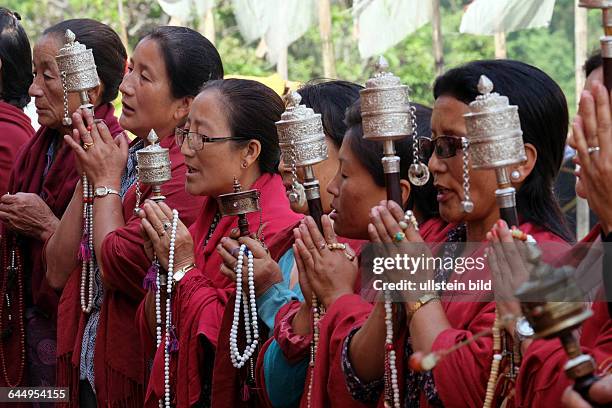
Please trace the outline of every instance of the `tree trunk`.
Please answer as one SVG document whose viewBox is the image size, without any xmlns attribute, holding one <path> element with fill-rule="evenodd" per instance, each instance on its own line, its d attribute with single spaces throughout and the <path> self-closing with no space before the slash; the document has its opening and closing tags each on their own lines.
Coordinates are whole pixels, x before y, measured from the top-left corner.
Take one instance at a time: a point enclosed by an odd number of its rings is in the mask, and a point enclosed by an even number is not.
<svg viewBox="0 0 612 408">
<path fill-rule="evenodd" d="M 575 50 L 575 75 L 576 97 L 576 107 L 580 99 L 580 95 L 584 86 L 585 80 L 585 74 L 583 69 L 583 65 L 587 57 L 587 10 L 578 6 L 579 0 L 575 0 L 575 28 L 574 32 Z M 588 204 L 586 200 L 576 196 L 576 237 L 578 241 L 588 234 L 590 227 L 590 217 Z"/>
<path fill-rule="evenodd" d="M 495 58 L 498 59 L 507 59 L 506 36 L 504 32 L 499 32 L 494 35 L 495 49 Z"/>
<path fill-rule="evenodd" d="M 432 36 L 433 46 L 433 50 L 435 62 L 435 71 L 437 76 L 443 75 L 444 69 L 443 41 L 442 32 L 441 21 L 440 4 L 440 0 L 432 0 L 432 27 L 433 31 Z"/>
<path fill-rule="evenodd" d="M 319 24 L 319 28 L 321 39 L 323 70 L 324 77 L 329 78 L 336 78 L 337 76 L 335 62 L 335 57 L 334 46 L 332 36 L 331 8 L 330 4 L 330 0 L 318 0 Z"/>
</svg>

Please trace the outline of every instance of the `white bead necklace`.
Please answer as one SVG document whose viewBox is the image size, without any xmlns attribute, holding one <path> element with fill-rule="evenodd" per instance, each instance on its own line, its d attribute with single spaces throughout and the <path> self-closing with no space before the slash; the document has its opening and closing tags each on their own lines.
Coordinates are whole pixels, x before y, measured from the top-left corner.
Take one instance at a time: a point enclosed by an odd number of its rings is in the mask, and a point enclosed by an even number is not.
<svg viewBox="0 0 612 408">
<path fill-rule="evenodd" d="M 166 287 L 166 310 L 165 333 L 164 356 L 164 399 L 159 401 L 159 407 L 171 408 L 170 372 L 170 360 L 172 336 L 173 331 L 172 320 L 171 297 L 172 295 L 173 283 L 174 256 L 176 236 L 178 221 L 178 211 L 174 209 L 171 229 Z M 156 314 L 156 332 L 157 346 L 161 345 L 162 339 L 161 296 L 161 288 L 164 280 L 161 274 L 161 268 L 157 265 L 155 306 Z M 154 259 L 154 263 L 157 263 L 157 259 Z"/>
<path fill-rule="evenodd" d="M 400 400 L 396 361 L 396 353 L 394 349 L 393 311 L 393 307 L 389 291 L 385 291 L 384 294 L 385 302 L 384 300 L 386 333 L 385 346 L 385 372 L 384 376 L 385 388 L 385 406 L 389 405 L 395 408 L 400 408 Z"/>
<path fill-rule="evenodd" d="M 246 245 L 242 244 L 239 249 L 237 261 L 234 271 L 236 274 L 236 298 L 234 308 L 234 313 L 232 325 L 230 333 L 230 358 L 234 367 L 239 369 L 243 367 L 247 361 L 251 358 L 257 347 L 259 338 L 257 309 L 255 292 L 254 277 L 254 268 L 253 255 Z M 240 352 L 237 342 L 239 321 L 240 321 L 240 310 L 241 306 L 243 307 L 245 328 L 247 344 L 243 353 Z M 243 260 L 245 252 L 247 255 L 247 276 L 248 292 L 243 295 L 242 285 Z"/>
<path fill-rule="evenodd" d="M 79 256 L 82 261 L 81 279 L 80 286 L 80 298 L 81 308 L 84 313 L 89 314 L 93 307 L 94 290 L 95 258 L 93 244 L 93 188 L 89 184 L 87 177 L 84 173 L 82 176 L 83 194 L 83 234 L 80 246 L 80 251 Z M 88 293 L 86 296 L 86 289 L 88 285 Z"/>
</svg>

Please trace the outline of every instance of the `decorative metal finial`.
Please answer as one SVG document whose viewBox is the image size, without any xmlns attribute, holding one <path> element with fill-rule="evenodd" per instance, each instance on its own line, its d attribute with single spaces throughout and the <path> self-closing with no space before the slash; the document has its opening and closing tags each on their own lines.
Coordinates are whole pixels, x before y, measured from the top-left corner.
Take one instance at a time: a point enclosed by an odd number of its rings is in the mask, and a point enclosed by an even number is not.
<svg viewBox="0 0 612 408">
<path fill-rule="evenodd" d="M 301 102 L 302 98 L 300 94 L 295 91 L 291 91 L 287 97 L 287 108 L 295 108 L 299 106 Z"/>
<path fill-rule="evenodd" d="M 376 67 L 377 73 L 382 74 L 386 73 L 389 68 L 389 64 L 385 57 L 382 55 L 380 55 L 376 64 Z"/>
<path fill-rule="evenodd" d="M 65 33 L 65 43 L 68 45 L 73 45 L 76 39 L 76 35 L 69 29 L 67 29 Z"/>
<path fill-rule="evenodd" d="M 485 75 L 481 75 L 479 81 L 477 88 L 480 93 L 484 95 L 488 95 L 489 94 L 493 91 L 494 87 L 494 86 L 491 80 Z"/>
<path fill-rule="evenodd" d="M 159 139 L 154 129 L 153 130 L 152 128 L 147 137 L 147 140 L 150 144 L 151 145 L 158 143 Z"/>
</svg>

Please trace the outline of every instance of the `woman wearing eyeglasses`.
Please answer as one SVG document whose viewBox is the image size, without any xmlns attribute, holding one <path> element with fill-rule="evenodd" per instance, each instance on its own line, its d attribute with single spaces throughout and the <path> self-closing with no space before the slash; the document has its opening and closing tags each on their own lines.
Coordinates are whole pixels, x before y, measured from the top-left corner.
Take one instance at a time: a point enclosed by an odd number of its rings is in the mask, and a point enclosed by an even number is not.
<svg viewBox="0 0 612 408">
<path fill-rule="evenodd" d="M 89 236 L 83 233 L 83 200 L 83 186 L 79 184 L 54 236 L 50 239 L 46 247 L 47 279 L 58 290 L 63 288 L 58 317 L 58 385 L 70 387 L 71 406 L 100 406 L 130 407 L 143 405 L 148 374 L 147 359 L 154 349 L 146 349 L 140 341 L 135 321 L 136 310 L 144 295 L 143 280 L 151 264 L 143 248 L 140 220 L 134 212 L 136 206 L 150 196 L 151 188 L 137 183 L 136 152 L 143 147 L 150 131 L 154 130 L 159 137 L 161 147 L 168 148 L 172 165 L 171 179 L 161 187 L 168 204 L 178 208 L 185 223 L 192 224 L 202 204 L 200 197 L 189 197 L 184 188 L 186 165 L 174 141 L 174 129 L 184 123 L 195 95 L 207 80 L 222 77 L 223 69 L 220 57 L 214 46 L 199 33 L 185 27 L 159 27 L 144 37 L 135 49 L 120 87 L 122 102 L 121 126 L 138 136 L 131 144 L 125 136 L 113 140 L 104 122 L 97 123 L 86 113 L 72 115 L 76 126 L 72 135 L 64 138 L 74 151 L 79 172 L 84 171 L 95 192 L 93 199 L 93 255 L 87 252 Z M 93 275 L 89 265 L 83 272 L 82 258 L 94 260 Z M 163 223 L 155 225 L 159 234 L 165 233 Z"/>
<path fill-rule="evenodd" d="M 470 192 L 474 207 L 470 214 L 463 211 L 463 155 L 461 138 L 467 136 L 463 114 L 468 113 L 468 104 L 480 94 L 476 87 L 482 74 L 492 79 L 496 92 L 509 97 L 511 104 L 518 105 L 527 161 L 511 169 L 513 185 L 517 188 L 517 201 L 521 231 L 532 235 L 538 242 L 562 242 L 570 238 L 563 226 L 561 214 L 552 190 L 552 184 L 560 167 L 568 125 L 567 105 L 562 91 L 546 74 L 536 68 L 520 62 L 506 60 L 476 61 L 449 71 L 437 79 L 434 88 L 435 102 L 431 120 L 434 149 L 429 165 L 436 189 L 440 215 L 444 220 L 456 226 L 446 233 L 445 242 L 485 242 L 486 234 L 500 217 L 494 194 L 497 187 L 494 170 L 470 172 Z M 326 390 L 348 388 L 355 400 L 368 405 L 398 404 L 404 407 L 483 407 L 493 354 L 492 336 L 484 336 L 450 354 L 431 371 L 416 372 L 407 366 L 407 359 L 414 352 L 426 353 L 444 350 L 482 331 L 491 329 L 495 318 L 495 302 L 453 302 L 452 293 L 434 292 L 418 300 L 407 298 L 395 321 L 394 349 L 396 354 L 397 377 L 387 379 L 388 390 L 384 393 L 382 377 L 389 363 L 385 361 L 385 310 L 379 303 L 363 324 L 358 324 L 330 355 L 334 360 L 330 365 L 336 369 Z M 399 224 L 404 212 L 394 202 L 386 202 L 373 208 L 370 215 L 369 233 L 372 242 L 391 243 L 402 229 Z M 460 279 L 457 271 L 442 268 L 434 272 L 417 270 L 439 283 Z M 461 245 L 444 246 L 443 256 L 481 256 L 484 252 L 484 243 L 474 252 L 464 253 Z M 421 235 L 411 227 L 403 230 L 410 242 L 422 241 Z M 346 308 L 345 296 L 336 300 L 331 310 Z M 469 277 L 474 272 L 473 268 L 464 273 Z"/>
<path fill-rule="evenodd" d="M 171 299 L 178 350 L 171 355 L 170 373 L 171 399 L 176 407 L 207 406 L 221 406 L 229 401 L 211 401 L 211 385 L 214 357 L 219 346 L 221 320 L 229 298 L 235 291 L 235 280 L 229 278 L 221 272 L 222 258 L 219 252 L 221 245 L 237 226 L 237 216 L 221 217 L 217 201 L 219 196 L 233 191 L 234 180 L 239 180 L 242 190 L 257 189 L 260 194 L 259 201 L 261 212 L 247 214 L 250 231 L 266 242 L 273 240 L 276 234 L 295 224 L 301 217 L 290 209 L 281 178 L 277 173 L 280 149 L 275 124 L 284 110 L 284 103 L 274 91 L 262 84 L 248 80 L 228 79 L 209 82 L 194 101 L 184 130 L 176 136 L 187 167 L 186 189 L 192 196 L 206 196 L 205 203 L 190 231 L 180 222 L 177 231 L 174 255 L 175 290 Z M 155 228 L 163 219 L 172 219 L 171 207 L 146 202 L 142 224 L 161 267 L 166 269 L 168 264 L 169 242 L 168 234 L 160 237 Z M 165 394 L 164 347 L 163 341 L 155 354 L 145 406 L 156 407 Z M 156 322 L 154 296 L 149 294 L 142 305 L 141 320 L 149 321 L 148 337 L 153 340 Z M 255 238 L 246 241 L 257 258 L 266 250 L 256 244 Z M 236 370 L 230 364 L 225 370 Z"/>
</svg>

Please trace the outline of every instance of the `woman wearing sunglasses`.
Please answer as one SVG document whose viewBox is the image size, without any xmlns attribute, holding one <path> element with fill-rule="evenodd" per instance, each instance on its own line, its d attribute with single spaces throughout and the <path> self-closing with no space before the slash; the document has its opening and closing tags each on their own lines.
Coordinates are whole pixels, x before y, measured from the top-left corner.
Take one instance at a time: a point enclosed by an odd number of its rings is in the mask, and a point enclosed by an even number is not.
<svg viewBox="0 0 612 408">
<path fill-rule="evenodd" d="M 275 125 L 284 110 L 283 101 L 273 90 L 258 82 L 247 80 L 229 79 L 209 82 L 194 100 L 185 128 L 177 132 L 177 142 L 185 159 L 187 169 L 186 188 L 188 193 L 196 197 L 205 196 L 205 203 L 191 229 L 179 222 L 176 236 L 174 256 L 174 294 L 171 299 L 178 350 L 172 354 L 170 375 L 171 393 L 176 407 L 233 405 L 227 400 L 211 401 L 211 381 L 217 374 L 217 367 L 212 368 L 215 356 L 228 343 L 218 344 L 218 338 L 230 335 L 220 332 L 223 315 L 228 307 L 232 313 L 234 304 L 227 301 L 235 291 L 235 279 L 230 279 L 221 272 L 222 258 L 219 252 L 222 243 L 237 226 L 237 216 L 221 217 L 216 197 L 233 191 L 234 180 L 239 180 L 243 190 L 255 189 L 259 191 L 260 212 L 247 214 L 250 231 L 267 242 L 274 240 L 275 235 L 295 224 L 302 217 L 292 211 L 286 197 L 281 178 L 277 173 L 280 149 Z M 162 268 L 167 271 L 170 235 L 159 236 L 155 226 L 172 217 L 172 210 L 166 205 L 147 202 L 144 207 L 142 226 Z M 163 341 L 155 354 L 145 406 L 156 407 L 165 394 L 164 347 Z M 140 321 L 149 323 L 142 333 L 150 342 L 154 341 L 156 322 L 154 294 L 150 292 L 141 305 Z M 249 237 L 246 244 L 256 257 L 262 257 L 266 250 Z M 236 369 L 229 364 L 219 368 L 221 375 Z"/>
<path fill-rule="evenodd" d="M 161 147 L 168 148 L 172 165 L 171 179 L 161 187 L 168 204 L 178 208 L 186 224 L 193 222 L 202 203 L 201 199 L 190 197 L 184 190 L 185 170 L 184 160 L 174 142 L 174 129 L 185 122 L 191 103 L 203 84 L 210 79 L 222 77 L 223 69 L 219 54 L 211 43 L 196 31 L 182 27 L 158 27 L 144 37 L 135 48 L 119 89 L 122 95 L 121 126 L 138 136 L 129 144 L 126 135 L 114 140 L 103 122 L 95 123 L 90 114 L 73 114 L 74 129 L 72 137 L 65 135 L 65 140 L 73 148 L 79 170 L 85 172 L 95 192 L 93 203 L 93 254 L 87 255 L 87 236 L 83 231 L 83 186 L 79 183 L 60 225 L 46 246 L 47 279 L 55 288 L 63 290 L 58 313 L 58 385 L 70 387 L 71 406 L 106 406 L 123 407 L 143 406 L 148 373 L 147 358 L 154 351 L 145 349 L 139 340 L 138 331 L 134 322 L 138 305 L 144 297 L 143 280 L 151 264 L 143 248 L 140 220 L 134 213 L 136 206 L 151 195 L 151 188 L 137 183 L 136 152 L 144 146 L 149 132 L 153 129 L 159 137 Z M 82 270 L 82 258 L 91 258 L 94 264 L 92 270 Z M 159 233 L 165 233 L 163 223 L 154 225 Z"/>
<path fill-rule="evenodd" d="M 560 210 L 551 187 L 561 165 L 568 126 L 568 112 L 565 98 L 561 90 L 550 77 L 536 68 L 517 61 L 498 60 L 494 61 L 476 61 L 451 70 L 437 79 L 434 88 L 435 102 L 432 117 L 433 153 L 429 165 L 437 192 L 440 215 L 444 220 L 456 226 L 446 234 L 446 242 L 484 243 L 487 233 L 500 217 L 494 194 L 497 186 L 494 170 L 470 171 L 470 193 L 474 207 L 470 213 L 464 212 L 463 159 L 462 138 L 467 137 L 464 116 L 469 110 L 467 105 L 479 95 L 477 87 L 480 76 L 484 74 L 494 83 L 496 92 L 509 98 L 511 104 L 518 106 L 527 160 L 511 169 L 512 183 L 517 189 L 517 202 L 521 231 L 532 235 L 538 242 L 562 242 L 570 238 L 564 227 Z M 446 349 L 484 330 L 491 329 L 495 318 L 496 305 L 492 302 L 453 302 L 450 294 L 433 292 L 417 300 L 406 298 L 401 314 L 395 322 L 399 329 L 394 344 L 399 376 L 388 383 L 392 388 L 386 399 L 406 407 L 483 407 L 493 354 L 492 336 L 484 336 L 450 354 L 431 371 L 416 372 L 407 366 L 407 358 L 414 352 L 427 353 Z M 335 354 L 344 375 L 344 381 L 357 401 L 382 406 L 384 399 L 381 380 L 385 371 L 384 351 L 385 343 L 385 312 L 379 305 L 361 327 L 352 331 L 343 342 L 343 351 Z M 372 242 L 391 243 L 398 232 L 403 231 L 399 224 L 404 212 L 395 203 L 389 202 L 372 209 L 369 231 Z M 429 273 L 436 282 L 446 282 L 458 279 L 457 271 L 441 268 L 435 271 L 419 271 L 415 273 Z M 457 245 L 445 246 L 443 256 L 482 256 L 485 244 L 467 254 Z M 423 241 L 418 232 L 410 228 L 403 230 L 411 242 Z M 464 276 L 472 276 L 473 270 L 468 270 Z"/>
</svg>

